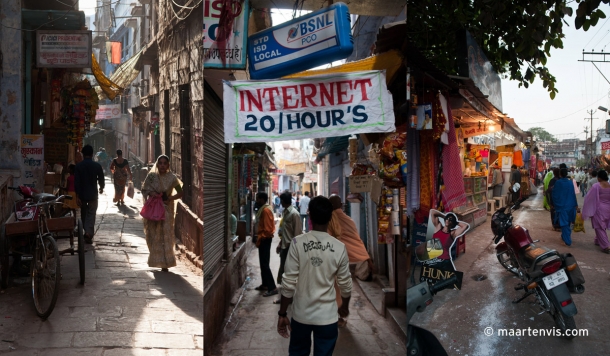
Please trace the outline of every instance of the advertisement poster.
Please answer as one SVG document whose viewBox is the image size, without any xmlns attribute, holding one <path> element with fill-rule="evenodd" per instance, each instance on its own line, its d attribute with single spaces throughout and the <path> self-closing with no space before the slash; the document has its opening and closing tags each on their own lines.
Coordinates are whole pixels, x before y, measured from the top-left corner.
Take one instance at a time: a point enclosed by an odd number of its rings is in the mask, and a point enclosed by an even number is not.
<svg viewBox="0 0 610 356">
<path fill-rule="evenodd" d="M 112 104 L 110 105 L 100 105 L 96 112 L 95 121 L 105 120 L 112 119 L 121 119 L 121 104 Z"/>
<path fill-rule="evenodd" d="M 502 170 L 502 172 L 509 172 L 511 171 L 511 167 L 513 163 L 513 153 L 511 152 L 501 152 L 500 151 L 498 160 L 500 161 L 500 165 Z"/>
<path fill-rule="evenodd" d="M 457 288 L 461 288 L 462 274 L 456 270 L 451 251 L 458 239 L 462 236 L 470 229 L 470 225 L 464 221 L 459 221 L 457 215 L 453 213 L 445 213 L 432 209 L 430 212 L 427 226 L 426 239 L 416 246 L 416 256 L 419 261 L 423 263 L 420 277 L 420 281 L 429 280 L 429 281 L 446 279 L 454 275 L 458 275 L 458 283 Z"/>
<path fill-rule="evenodd" d="M 37 57 L 37 67 L 60 68 L 91 68 L 92 38 L 91 31 L 80 31 L 76 30 L 72 31 L 50 30 L 48 31 L 36 31 Z"/>
<path fill-rule="evenodd" d="M 224 119 L 225 143 L 282 141 L 306 137 L 314 138 L 343 136 L 349 134 L 394 132 L 395 126 L 392 97 L 386 86 L 385 71 L 365 71 L 280 80 L 240 81 L 224 81 Z"/>
<path fill-rule="evenodd" d="M 20 150 L 24 165 L 24 176 L 22 179 L 23 185 L 41 190 L 44 184 L 44 176 L 45 172 L 44 165 L 44 135 L 21 135 L 21 146 Z"/>
<path fill-rule="evenodd" d="M 230 2 L 231 6 L 224 11 L 228 11 L 224 18 L 228 20 L 224 25 L 220 23 L 222 16 L 223 5 L 226 1 L 220 0 L 204 1 L 204 22 L 203 26 L 204 68 L 219 68 L 242 69 L 246 69 L 246 45 L 248 32 L 249 8 L 249 2 L 236 0 Z"/>
</svg>

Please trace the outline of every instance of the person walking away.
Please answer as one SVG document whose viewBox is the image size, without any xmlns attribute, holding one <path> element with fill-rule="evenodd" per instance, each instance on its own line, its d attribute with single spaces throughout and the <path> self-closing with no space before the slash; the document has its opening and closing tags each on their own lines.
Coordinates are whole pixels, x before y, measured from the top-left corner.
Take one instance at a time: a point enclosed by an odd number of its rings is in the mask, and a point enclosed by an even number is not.
<svg viewBox="0 0 610 356">
<path fill-rule="evenodd" d="M 128 160 L 124 159 L 122 155 L 123 154 L 122 150 L 116 150 L 117 158 L 113 159 L 110 166 L 110 170 L 113 176 L 113 182 L 115 190 L 113 201 L 117 206 L 121 205 L 125 205 L 124 201 L 125 191 L 125 187 L 127 183 L 127 179 L 128 175 L 131 182 L 133 178 L 129 165 Z"/>
<path fill-rule="evenodd" d="M 359 234 L 355 223 L 343 210 L 343 205 L 340 196 L 336 195 L 331 195 L 329 199 L 333 207 L 332 216 L 328 226 L 328 234 L 340 241 L 345 245 L 347 251 L 349 263 L 356 263 L 355 270 L 355 276 L 361 280 L 367 281 L 372 279 L 373 263 Z M 339 308 L 341 306 L 341 297 L 338 291 L 338 286 L 334 285 L 337 292 L 336 299 Z M 344 318 L 339 317 L 338 324 L 341 327 L 345 326 L 347 322 Z"/>
<path fill-rule="evenodd" d="M 175 219 L 174 208 L 174 201 L 183 197 L 182 183 L 170 169 L 170 162 L 168 156 L 162 155 L 157 158 L 156 163 L 153 168 L 146 177 L 142 186 L 142 195 L 145 200 L 152 197 L 161 197 L 163 201 L 165 210 L 165 220 L 155 221 L 143 219 L 145 236 L 148 248 L 150 252 L 148 262 L 149 267 L 161 268 L 162 271 L 167 272 L 169 268 L 176 266 L 174 251 L 175 242 L 174 237 L 174 223 Z M 176 193 L 172 195 L 175 190 Z"/>
<path fill-rule="evenodd" d="M 546 190 L 545 197 L 549 205 L 549 208 L 551 219 L 552 224 L 554 231 L 560 231 L 560 226 L 556 224 L 555 217 L 555 210 L 552 203 L 552 194 L 553 188 L 556 182 L 560 177 L 560 172 L 559 168 L 554 167 L 553 170 L 553 177 L 548 183 L 548 189 Z"/>
<path fill-rule="evenodd" d="M 84 237 L 86 243 L 91 244 L 94 234 L 96 215 L 98 204 L 98 183 L 99 185 L 99 194 L 102 194 L 105 187 L 104 173 L 102 167 L 99 163 L 93 161 L 93 148 L 89 145 L 85 145 L 82 150 L 84 160 L 75 166 L 75 171 L 74 186 L 77 197 L 77 205 L 81 207 L 81 218 L 85 232 Z"/>
<path fill-rule="evenodd" d="M 576 210 L 578 206 L 576 199 L 573 182 L 568 179 L 568 170 L 563 167 L 560 171 L 560 179 L 555 182 L 552 193 L 552 204 L 555 210 L 555 223 L 561 227 L 561 234 L 563 241 L 566 246 L 571 246 L 571 224 L 574 223 L 576 215 Z"/>
<path fill-rule="evenodd" d="M 279 236 L 281 240 L 276 249 L 276 251 L 280 256 L 280 265 L 277 278 L 277 283 L 281 285 L 284 271 L 285 262 L 288 254 L 288 250 L 293 239 L 297 236 L 303 234 L 303 229 L 301 215 L 295 207 L 291 205 L 291 200 L 292 198 L 290 193 L 284 193 L 279 197 L 284 210 L 282 216 Z M 274 304 L 280 304 L 280 298 L 274 301 Z"/>
<path fill-rule="evenodd" d="M 510 180 L 511 190 L 510 190 L 512 198 L 512 202 L 513 204 L 517 202 L 520 196 L 520 188 L 516 190 L 516 184 L 520 184 L 521 180 L 521 174 L 519 170 L 516 165 L 513 164 L 511 167 L 511 173 Z"/>
<path fill-rule="evenodd" d="M 102 167 L 105 173 L 107 171 L 108 167 L 107 160 L 108 162 L 108 155 L 103 147 L 100 147 L 99 150 L 96 155 L 96 160 Z"/>
<path fill-rule="evenodd" d="M 332 356 L 338 336 L 338 323 L 337 309 L 341 317 L 346 318 L 349 314 L 349 305 L 352 289 L 352 282 L 349 266 L 348 256 L 345 245 L 327 233 L 328 224 L 332 217 L 333 206 L 327 197 L 318 196 L 310 200 L 309 213 L 313 227 L 312 231 L 296 237 L 290 247 L 281 286 L 281 303 L 277 327 L 278 333 L 285 338 L 290 338 L 289 351 L 290 356 L 310 355 L 313 332 L 314 356 Z M 338 308 L 335 299 L 335 278 L 342 297 L 342 306 Z M 287 318 L 287 308 L 292 302 L 292 321 Z"/>
<path fill-rule="evenodd" d="M 583 219 L 591 218 L 592 227 L 595 229 L 596 235 L 594 243 L 599 246 L 604 253 L 610 254 L 610 244 L 606 230 L 610 228 L 610 185 L 608 182 L 608 173 L 601 169 L 597 175 L 598 183 L 594 184 L 590 189 L 590 194 L 587 194 L 584 201 L 582 212 Z"/>
<path fill-rule="evenodd" d="M 545 209 L 551 211 L 550 207 L 549 200 L 547 197 L 547 192 L 550 181 L 555 177 L 553 171 L 554 166 L 552 168 L 548 170 L 548 171 L 544 177 L 543 182 L 543 195 L 544 193 L 543 205 Z"/>
<path fill-rule="evenodd" d="M 580 171 L 580 187 L 579 187 L 581 191 L 582 197 L 585 197 L 587 192 L 589 188 L 588 183 L 588 179 L 589 179 L 588 175 L 584 169 Z"/>
<path fill-rule="evenodd" d="M 591 170 L 590 175 L 590 177 L 587 183 L 589 188 L 590 189 L 594 184 L 598 183 L 598 177 L 597 179 L 598 171 L 596 170 Z"/>
<path fill-rule="evenodd" d="M 273 205 L 274 214 L 278 213 L 278 216 L 281 216 L 281 212 L 279 210 L 281 206 L 280 197 L 277 191 L 276 191 L 272 194 L 274 194 L 274 198 Z"/>
<path fill-rule="evenodd" d="M 256 213 L 255 224 L 257 233 L 256 246 L 259 250 L 259 262 L 261 273 L 262 284 L 254 289 L 261 291 L 265 290 L 264 297 L 267 297 L 278 294 L 277 290 L 270 267 L 270 254 L 272 242 L 275 232 L 275 222 L 272 210 L 268 203 L 268 195 L 263 192 L 258 192 L 256 198 L 256 202 L 260 207 Z"/>
<path fill-rule="evenodd" d="M 504 182 L 504 178 L 500 168 L 498 164 L 496 162 L 493 166 L 492 183 L 493 193 L 493 197 L 501 197 L 502 195 L 502 190 Z"/>
<path fill-rule="evenodd" d="M 66 180 L 66 187 L 67 195 L 71 196 L 73 200 L 68 200 L 63 202 L 66 207 L 72 211 L 73 216 L 76 216 L 76 211 L 78 208 L 77 197 L 75 187 L 75 165 L 71 163 L 68 167 L 69 176 Z"/>
<path fill-rule="evenodd" d="M 306 191 L 300 201 L 300 205 L 299 207 L 301 219 L 303 221 L 304 219 L 303 230 L 305 232 L 309 230 L 309 219 L 308 212 L 310 199 L 308 190 Z"/>
</svg>

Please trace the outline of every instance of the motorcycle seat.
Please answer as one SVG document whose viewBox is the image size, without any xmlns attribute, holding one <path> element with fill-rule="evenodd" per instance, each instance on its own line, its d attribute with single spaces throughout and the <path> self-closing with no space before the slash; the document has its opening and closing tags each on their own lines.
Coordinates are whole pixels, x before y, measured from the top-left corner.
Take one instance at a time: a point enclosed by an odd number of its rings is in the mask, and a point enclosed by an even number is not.
<svg viewBox="0 0 610 356">
<path fill-rule="evenodd" d="M 528 268 L 532 267 L 537 260 L 541 260 L 543 256 L 554 253 L 556 253 L 556 251 L 543 246 L 544 247 L 539 247 L 532 243 L 526 247 L 521 251 L 522 256 L 522 260 L 526 266 Z"/>
<path fill-rule="evenodd" d="M 46 202 L 54 200 L 58 197 L 57 196 L 52 194 L 46 193 L 38 193 L 40 194 L 35 194 L 33 195 L 34 201 L 39 202 Z"/>
</svg>

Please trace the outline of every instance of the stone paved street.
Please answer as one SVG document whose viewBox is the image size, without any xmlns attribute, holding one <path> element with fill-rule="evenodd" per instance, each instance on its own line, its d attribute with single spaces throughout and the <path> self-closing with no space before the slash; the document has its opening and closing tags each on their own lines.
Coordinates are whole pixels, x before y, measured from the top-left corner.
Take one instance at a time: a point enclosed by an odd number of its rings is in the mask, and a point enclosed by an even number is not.
<svg viewBox="0 0 610 356">
<path fill-rule="evenodd" d="M 178 266 L 165 272 L 147 266 L 148 250 L 138 209 L 142 206 L 141 195 L 137 192 L 134 200 L 126 198 L 127 206 L 118 208 L 112 203 L 113 191 L 112 183 L 106 178 L 106 191 L 100 197 L 96 226 L 96 234 L 93 245 L 86 245 L 86 281 L 84 286 L 79 285 L 78 256 L 67 254 L 61 258 L 62 277 L 59 296 L 54 311 L 46 321 L 41 321 L 36 315 L 33 304 L 29 279 L 13 276 L 9 288 L 0 292 L 0 354 L 41 356 L 62 355 L 114 356 L 135 355 L 155 356 L 159 355 L 186 356 L 203 355 L 203 283 L 202 272 L 193 267 L 186 259 L 178 258 Z M 68 239 L 58 239 L 60 251 L 68 246 Z"/>
<path fill-rule="evenodd" d="M 225 327 L 220 342 L 216 345 L 213 355 L 234 356 L 247 356 L 269 355 L 284 356 L 288 354 L 289 339 L 285 339 L 278 334 L 277 325 L 279 305 L 274 305 L 273 301 L 277 296 L 264 298 L 261 293 L 253 288 L 261 284 L 260 269 L 258 259 L 258 250 L 254 247 L 248 255 L 248 275 L 249 279 L 233 298 L 235 306 Z M 388 320 L 379 314 L 365 296 L 354 277 L 352 296 L 350 303 L 350 313 L 347 326 L 339 329 L 339 335 L 333 355 L 338 356 L 358 356 L 405 355 L 407 349 L 394 332 Z M 272 247 L 271 262 L 271 269 L 276 279 L 280 260 L 279 255 L 275 253 L 275 248 L 279 240 L 276 233 Z M 288 318 L 292 313 L 292 307 L 288 307 Z"/>
</svg>

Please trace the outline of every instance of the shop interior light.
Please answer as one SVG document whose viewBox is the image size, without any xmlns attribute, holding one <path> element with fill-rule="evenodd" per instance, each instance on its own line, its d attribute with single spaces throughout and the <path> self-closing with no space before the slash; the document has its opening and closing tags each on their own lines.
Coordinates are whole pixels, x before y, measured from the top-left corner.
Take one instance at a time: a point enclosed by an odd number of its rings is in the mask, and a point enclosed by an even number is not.
<svg viewBox="0 0 610 356">
<path fill-rule="evenodd" d="M 39 121 L 39 126 L 41 126 L 42 128 L 44 121 L 44 117 L 42 116 L 40 116 Z"/>
<path fill-rule="evenodd" d="M 491 131 L 495 131 L 495 127 L 493 126 L 494 125 L 490 126 L 489 130 Z"/>
</svg>

